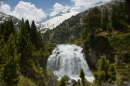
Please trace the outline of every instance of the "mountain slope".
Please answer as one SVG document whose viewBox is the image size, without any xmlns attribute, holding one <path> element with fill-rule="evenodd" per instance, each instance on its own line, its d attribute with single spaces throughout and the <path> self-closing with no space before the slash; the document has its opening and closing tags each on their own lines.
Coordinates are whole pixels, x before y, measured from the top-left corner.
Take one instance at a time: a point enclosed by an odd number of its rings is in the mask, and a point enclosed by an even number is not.
<svg viewBox="0 0 130 86">
<path fill-rule="evenodd" d="M 73 16 L 77 15 L 79 13 L 84 11 L 88 9 L 89 8 L 86 8 L 82 6 L 76 6 L 78 7 L 73 6 L 69 8 L 64 10 L 64 11 L 59 12 L 58 14 L 52 17 L 50 17 L 45 21 L 38 25 L 38 28 L 41 29 L 41 31 L 43 31 L 43 33 L 47 30 L 44 30 L 42 29 L 47 29 L 45 28 L 51 29 L 55 28 L 63 22 L 68 19 L 72 17 Z M 91 5 L 90 8 L 95 6 L 99 6 L 100 5 L 105 4 L 105 2 L 100 1 L 96 3 Z"/>
<path fill-rule="evenodd" d="M 56 27 L 60 24 L 65 20 L 69 18 L 74 15 L 78 14 L 78 12 L 70 12 L 68 13 L 62 14 L 58 16 L 56 16 L 42 23 L 41 24 L 41 28 L 40 26 L 41 30 L 43 28 L 47 28 L 52 29 Z"/>
<path fill-rule="evenodd" d="M 15 26 L 18 27 L 20 22 L 20 20 L 13 16 L 5 14 L 1 12 L 0 13 L 0 23 L 4 23 L 2 22 L 12 19 Z"/>
<path fill-rule="evenodd" d="M 86 17 L 88 13 L 92 8 L 89 8 L 89 9 L 76 15 L 77 16 L 72 16 L 72 17 L 68 19 L 63 22 L 58 26 L 54 29 L 53 30 L 49 30 L 45 33 L 43 34 L 44 40 L 48 41 L 49 40 L 53 40 L 55 39 L 59 45 L 59 43 L 64 43 L 73 42 L 77 40 L 80 36 L 84 30 L 85 29 L 84 25 L 83 21 L 84 23 L 84 18 Z M 117 4 L 121 1 L 125 1 L 124 0 L 114 1 L 114 0 L 106 3 L 106 4 L 98 6 L 102 11 L 104 7 L 106 7 L 110 9 L 112 8 L 113 4 Z"/>
</svg>

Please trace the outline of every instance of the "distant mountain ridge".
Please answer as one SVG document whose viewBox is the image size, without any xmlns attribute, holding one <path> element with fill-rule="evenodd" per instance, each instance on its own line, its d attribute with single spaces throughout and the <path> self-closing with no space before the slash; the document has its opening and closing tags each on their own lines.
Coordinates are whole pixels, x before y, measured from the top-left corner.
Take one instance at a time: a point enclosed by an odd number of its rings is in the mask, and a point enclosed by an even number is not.
<svg viewBox="0 0 130 86">
<path fill-rule="evenodd" d="M 71 8 L 67 9 L 65 10 L 67 11 L 62 12 L 64 11 L 59 12 L 57 15 L 50 17 L 47 18 L 47 20 L 45 20 L 42 22 L 40 22 L 40 24 L 38 26 L 39 29 L 43 31 L 46 31 L 43 29 L 49 28 L 47 29 L 51 29 L 55 28 L 63 22 L 68 19 L 72 17 L 73 16 L 77 15 L 79 13 L 89 9 L 89 8 L 86 8 L 82 6 L 77 7 L 79 6 L 75 7 L 72 6 Z M 107 2 L 100 1 L 96 3 L 95 3 L 90 6 L 90 8 L 92 7 L 101 5 L 106 3 Z"/>
<path fill-rule="evenodd" d="M 84 24 L 84 18 L 87 16 L 88 12 L 93 8 L 89 8 L 89 9 L 80 13 L 77 13 L 77 15 L 73 16 L 70 18 L 64 21 L 59 25 L 55 28 L 51 30 L 49 30 L 45 33 L 43 34 L 44 40 L 48 41 L 51 40 L 55 39 L 56 40 L 58 44 L 62 44 L 70 42 L 74 42 L 75 40 L 79 40 L 78 39 L 84 30 L 85 29 Z M 106 7 L 110 9 L 112 8 L 113 4 L 118 4 L 119 2 L 123 2 L 126 0 L 112 0 L 112 1 L 105 3 L 101 2 L 93 4 L 93 7 L 97 6 L 97 4 L 102 3 L 102 5 L 98 5 L 98 6 L 102 11 L 104 7 Z"/>
<path fill-rule="evenodd" d="M 4 23 L 2 22 L 12 19 L 15 26 L 18 27 L 20 23 L 21 20 L 20 20 L 17 18 L 13 16 L 5 14 L 1 12 L 0 13 L 0 23 Z"/>
</svg>

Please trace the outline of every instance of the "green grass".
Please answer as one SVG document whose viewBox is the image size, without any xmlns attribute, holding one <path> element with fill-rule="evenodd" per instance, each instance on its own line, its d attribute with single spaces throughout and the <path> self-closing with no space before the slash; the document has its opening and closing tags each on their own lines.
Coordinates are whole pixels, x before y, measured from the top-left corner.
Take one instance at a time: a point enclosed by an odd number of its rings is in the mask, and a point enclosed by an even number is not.
<svg viewBox="0 0 130 86">
<path fill-rule="evenodd" d="M 22 75 L 20 75 L 19 80 L 18 86 L 38 86 L 30 79 L 29 79 L 26 77 Z"/>
</svg>

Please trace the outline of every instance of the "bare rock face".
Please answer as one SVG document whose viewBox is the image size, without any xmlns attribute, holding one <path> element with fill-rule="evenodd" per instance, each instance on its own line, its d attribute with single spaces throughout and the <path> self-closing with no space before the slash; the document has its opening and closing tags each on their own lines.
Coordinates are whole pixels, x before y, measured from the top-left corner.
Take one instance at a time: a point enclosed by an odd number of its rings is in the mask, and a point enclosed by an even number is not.
<svg viewBox="0 0 130 86">
<path fill-rule="evenodd" d="M 69 81 L 69 86 L 75 86 L 78 82 L 75 80 L 73 79 Z"/>
<path fill-rule="evenodd" d="M 58 77 L 56 75 L 55 76 L 53 72 L 51 72 L 52 76 L 51 74 L 50 79 L 48 83 L 49 86 L 56 86 L 58 82 Z"/>
<path fill-rule="evenodd" d="M 96 65 L 98 60 L 98 56 L 97 56 L 95 51 L 91 51 L 91 52 L 85 50 L 83 51 L 85 54 L 85 58 L 89 66 L 90 70 L 95 70 L 96 69 Z"/>
<path fill-rule="evenodd" d="M 130 80 L 128 84 L 127 86 L 130 86 Z"/>
</svg>

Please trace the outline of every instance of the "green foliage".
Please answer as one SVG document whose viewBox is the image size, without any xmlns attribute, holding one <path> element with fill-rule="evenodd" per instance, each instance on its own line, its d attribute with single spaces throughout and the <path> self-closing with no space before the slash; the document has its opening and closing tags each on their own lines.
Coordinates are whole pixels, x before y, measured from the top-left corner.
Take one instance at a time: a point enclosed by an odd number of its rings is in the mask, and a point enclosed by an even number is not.
<svg viewBox="0 0 130 86">
<path fill-rule="evenodd" d="M 116 81 L 117 75 L 115 65 L 111 64 L 110 65 L 108 59 L 107 61 L 105 56 L 102 56 L 98 63 L 98 71 L 94 73 L 95 81 L 96 82 L 98 86 L 100 86 L 104 83 L 108 82 L 109 83 L 114 83 L 112 82 Z"/>
<path fill-rule="evenodd" d="M 85 86 L 85 75 L 83 69 L 81 69 L 80 72 L 80 76 L 83 86 Z"/>
<path fill-rule="evenodd" d="M 111 45 L 110 47 L 109 41 L 106 37 L 102 36 L 98 36 L 95 38 L 92 36 L 90 36 L 90 44 L 89 42 L 91 49 L 92 47 L 92 50 L 96 51 L 100 54 L 106 54 L 107 55 L 108 53 L 109 55 L 112 50 L 111 49 Z"/>
<path fill-rule="evenodd" d="M 19 62 L 20 56 L 17 51 L 15 40 L 15 37 L 12 35 L 11 34 L 6 44 L 4 45 L 2 55 L 3 53 L 2 57 L 3 56 L 2 58 L 4 59 L 2 63 L 3 64 L 0 64 L 1 65 L 3 65 L 3 68 L 1 69 L 2 73 L 1 76 L 3 83 L 7 86 L 13 86 L 11 85 L 16 86 L 17 86 L 17 85 L 19 81 Z"/>
<path fill-rule="evenodd" d="M 82 86 L 91 86 L 91 83 L 86 80 L 84 71 L 83 70 L 82 68 L 80 71 L 80 76 L 79 77 L 81 78 L 81 82 L 79 79 L 77 86 L 80 86 L 82 83 Z"/>
<path fill-rule="evenodd" d="M 109 61 L 105 59 L 107 58 L 104 56 L 103 57 L 102 55 L 101 60 L 100 59 L 98 63 L 99 65 L 99 69 L 98 67 L 99 71 L 108 71 L 109 69 Z"/>
<path fill-rule="evenodd" d="M 112 45 L 117 52 L 118 52 L 122 51 L 130 53 L 129 51 L 130 51 L 129 43 L 130 41 L 129 42 L 130 38 L 130 33 L 126 33 L 124 34 L 118 34 L 112 38 L 111 37 L 111 41 L 110 39 L 111 47 Z M 117 46 L 117 44 L 118 44 L 118 45 Z M 119 46 L 120 46 L 120 47 L 119 48 Z"/>
<path fill-rule="evenodd" d="M 1 82 L 5 85 L 11 86 L 10 85 L 16 86 L 19 80 L 19 73 L 30 79 L 33 84 L 46 86 L 49 81 L 49 80 L 46 73 L 46 67 L 47 59 L 55 45 L 50 42 L 65 43 L 73 43 L 76 41 L 81 45 L 85 44 L 84 48 L 87 52 L 87 54 L 91 54 L 91 52 L 92 51 L 96 52 L 96 57 L 100 56 L 105 54 L 106 56 L 111 58 L 116 57 L 115 54 L 117 55 L 117 59 L 119 60 L 117 67 L 118 68 L 119 72 L 116 71 L 115 65 L 111 65 L 108 60 L 107 61 L 105 57 L 102 57 L 98 64 L 98 70 L 94 75 L 96 80 L 94 81 L 99 85 L 100 85 L 105 82 L 112 83 L 117 80 L 121 82 L 127 81 L 129 78 L 130 51 L 129 43 L 130 33 L 129 34 L 130 28 L 130 16 L 126 8 L 125 4 L 122 2 L 115 5 L 113 5 L 112 9 L 106 8 L 107 6 L 105 8 L 96 7 L 72 17 L 71 19 L 67 20 L 64 22 L 59 26 L 53 30 L 48 31 L 43 35 L 44 39 L 43 41 L 41 34 L 37 29 L 34 20 L 31 25 L 30 27 L 29 22 L 28 20 L 25 21 L 22 19 L 18 32 L 17 33 L 16 29 L 13 24 L 12 20 L 6 21 L 4 23 L 0 24 L 0 82 Z M 81 73 L 81 77 L 86 81 L 82 81 L 89 86 L 90 82 L 89 84 L 85 79 L 84 74 L 82 69 Z M 60 86 L 62 85 L 61 83 L 66 86 L 65 81 L 65 79 L 61 79 Z M 125 63 L 123 64 L 128 64 L 129 65 L 124 65 L 119 62 L 121 61 Z M 123 69 L 119 69 L 120 68 L 119 64 L 120 64 Z M 112 57 L 111 57 L 111 53 L 114 56 Z M 118 76 L 119 79 L 117 79 L 117 74 Z M 46 42 L 46 44 L 44 40 L 48 41 Z M 111 59 L 109 59 L 110 61 L 111 63 Z M 108 6 L 109 8 L 111 5 Z M 82 21 L 85 20 L 84 22 Z"/>
<path fill-rule="evenodd" d="M 45 75 L 48 76 L 46 73 L 46 67 L 47 59 L 51 52 L 54 47 L 55 46 L 50 43 L 46 43 L 44 42 L 40 33 L 37 29 L 34 21 L 32 22 L 31 27 L 28 20 L 24 21 L 23 18 L 19 27 L 19 29 L 17 32 L 16 30 L 12 21 L 13 20 L 5 21 L 4 23 L 0 24 L 0 83 L 1 83 L 6 86 L 17 86 L 19 83 L 19 80 L 21 80 L 25 81 L 23 79 L 19 78 L 20 76 L 18 75 L 21 75 L 25 77 L 24 79 L 28 78 L 28 80 L 31 79 L 30 85 L 32 81 L 34 82 L 33 85 L 36 84 L 37 86 L 44 85 L 42 86 L 47 86 L 47 81 L 49 81 L 49 78 L 45 78 L 44 74 Z M 20 82 L 21 84 L 22 82 L 20 81 Z"/>
<path fill-rule="evenodd" d="M 0 24 L 0 39 L 3 38 L 4 38 L 5 41 L 7 41 L 10 35 L 11 34 L 15 35 L 16 33 L 16 29 L 15 28 L 12 20 L 8 20 L 10 21 L 5 21 L 4 23 Z"/>
<path fill-rule="evenodd" d="M 114 4 L 113 7 L 111 17 L 111 23 L 115 30 L 120 31 L 121 31 L 125 32 L 129 30 L 128 24 L 129 25 L 130 24 L 129 21 L 130 17 L 127 10 L 126 11 L 126 7 L 124 3 L 120 2 L 119 5 L 115 6 Z"/>
<path fill-rule="evenodd" d="M 58 83 L 58 85 L 56 86 L 68 86 L 66 80 L 65 76 L 64 78 L 63 76 Z"/>
<path fill-rule="evenodd" d="M 88 11 L 88 15 L 86 16 L 85 17 L 86 21 L 84 21 L 86 28 L 82 33 L 83 33 L 79 41 L 82 41 L 82 43 L 78 42 L 79 43 L 82 45 L 83 42 L 84 44 L 84 48 L 87 52 L 86 53 L 87 56 L 90 56 L 91 57 L 86 60 L 96 60 L 94 59 L 92 59 L 91 56 L 93 56 L 91 53 L 92 52 L 96 52 L 95 55 L 97 57 L 96 59 L 97 60 L 99 56 L 106 55 L 108 59 L 109 57 L 110 62 L 114 62 L 114 58 L 115 54 L 119 54 L 117 55 L 120 56 L 127 62 L 129 61 L 129 58 L 127 59 L 128 61 L 126 61 L 126 58 L 130 54 L 129 42 L 129 38 L 130 24 L 129 22 L 130 18 L 129 14 L 126 9 L 124 2 L 118 2 L 117 0 L 116 4 L 111 5 L 111 9 L 109 8 L 110 6 L 106 5 L 99 7 L 99 9 L 101 12 L 101 16 L 103 17 L 98 17 L 98 19 L 101 20 L 101 26 L 97 23 L 96 22 L 94 17 L 97 17 L 96 15 L 94 16 L 94 11 L 96 12 L 98 12 L 94 10 L 94 8 Z M 90 64 L 91 65 L 91 61 L 88 61 Z M 92 30 L 93 27 L 95 27 L 96 28 Z M 125 55 L 125 54 L 129 54 L 126 56 Z M 90 18 L 92 17 L 93 19 Z M 100 12 L 99 13 L 100 16 Z M 86 41 L 83 41 L 84 40 Z"/>
<path fill-rule="evenodd" d="M 111 64 L 110 67 L 109 71 L 110 77 L 111 82 L 116 81 L 117 77 L 116 74 L 117 76 L 117 72 L 115 66 L 116 65 Z"/>
<path fill-rule="evenodd" d="M 22 75 L 20 75 L 19 79 L 20 77 L 19 81 L 18 86 L 38 86 L 34 83 L 36 82 L 34 82 L 30 79 Z"/>
<path fill-rule="evenodd" d="M 35 46 L 36 50 L 40 49 L 42 45 L 43 48 L 43 40 L 40 33 L 39 31 L 38 33 L 34 20 L 31 25 L 30 36 L 32 44 Z"/>
<path fill-rule="evenodd" d="M 130 64 L 126 64 L 126 63 L 121 62 L 116 65 L 117 73 L 117 83 L 120 84 L 127 84 L 130 78 L 130 71 L 129 73 L 130 69 Z"/>
<path fill-rule="evenodd" d="M 105 7 L 103 11 L 102 22 L 102 27 L 103 31 L 107 30 L 109 23 L 109 17 L 108 8 Z"/>
<path fill-rule="evenodd" d="M 90 10 L 85 20 L 85 23 L 86 27 L 92 30 L 100 27 L 101 25 L 101 12 L 99 8 L 98 7 L 94 7 L 94 8 L 91 9 L 93 10 Z"/>
<path fill-rule="evenodd" d="M 96 72 L 94 75 L 95 79 L 95 83 L 96 82 L 98 86 L 101 86 L 102 85 L 104 81 L 101 80 L 104 80 L 105 76 L 105 72 L 103 71 L 99 71 L 101 72 Z"/>
<path fill-rule="evenodd" d="M 44 40 L 47 41 L 53 41 L 55 38 L 55 40 L 58 44 L 69 43 L 73 43 L 80 37 L 81 33 L 84 29 L 82 22 L 83 23 L 82 21 L 84 20 L 81 18 L 79 18 L 83 15 L 82 14 L 80 14 L 76 16 L 72 16 L 70 19 L 66 20 L 61 24 L 55 28 L 51 30 L 49 30 L 45 33 L 43 35 Z M 84 13 L 83 16 L 84 14 L 85 15 Z"/>
</svg>

